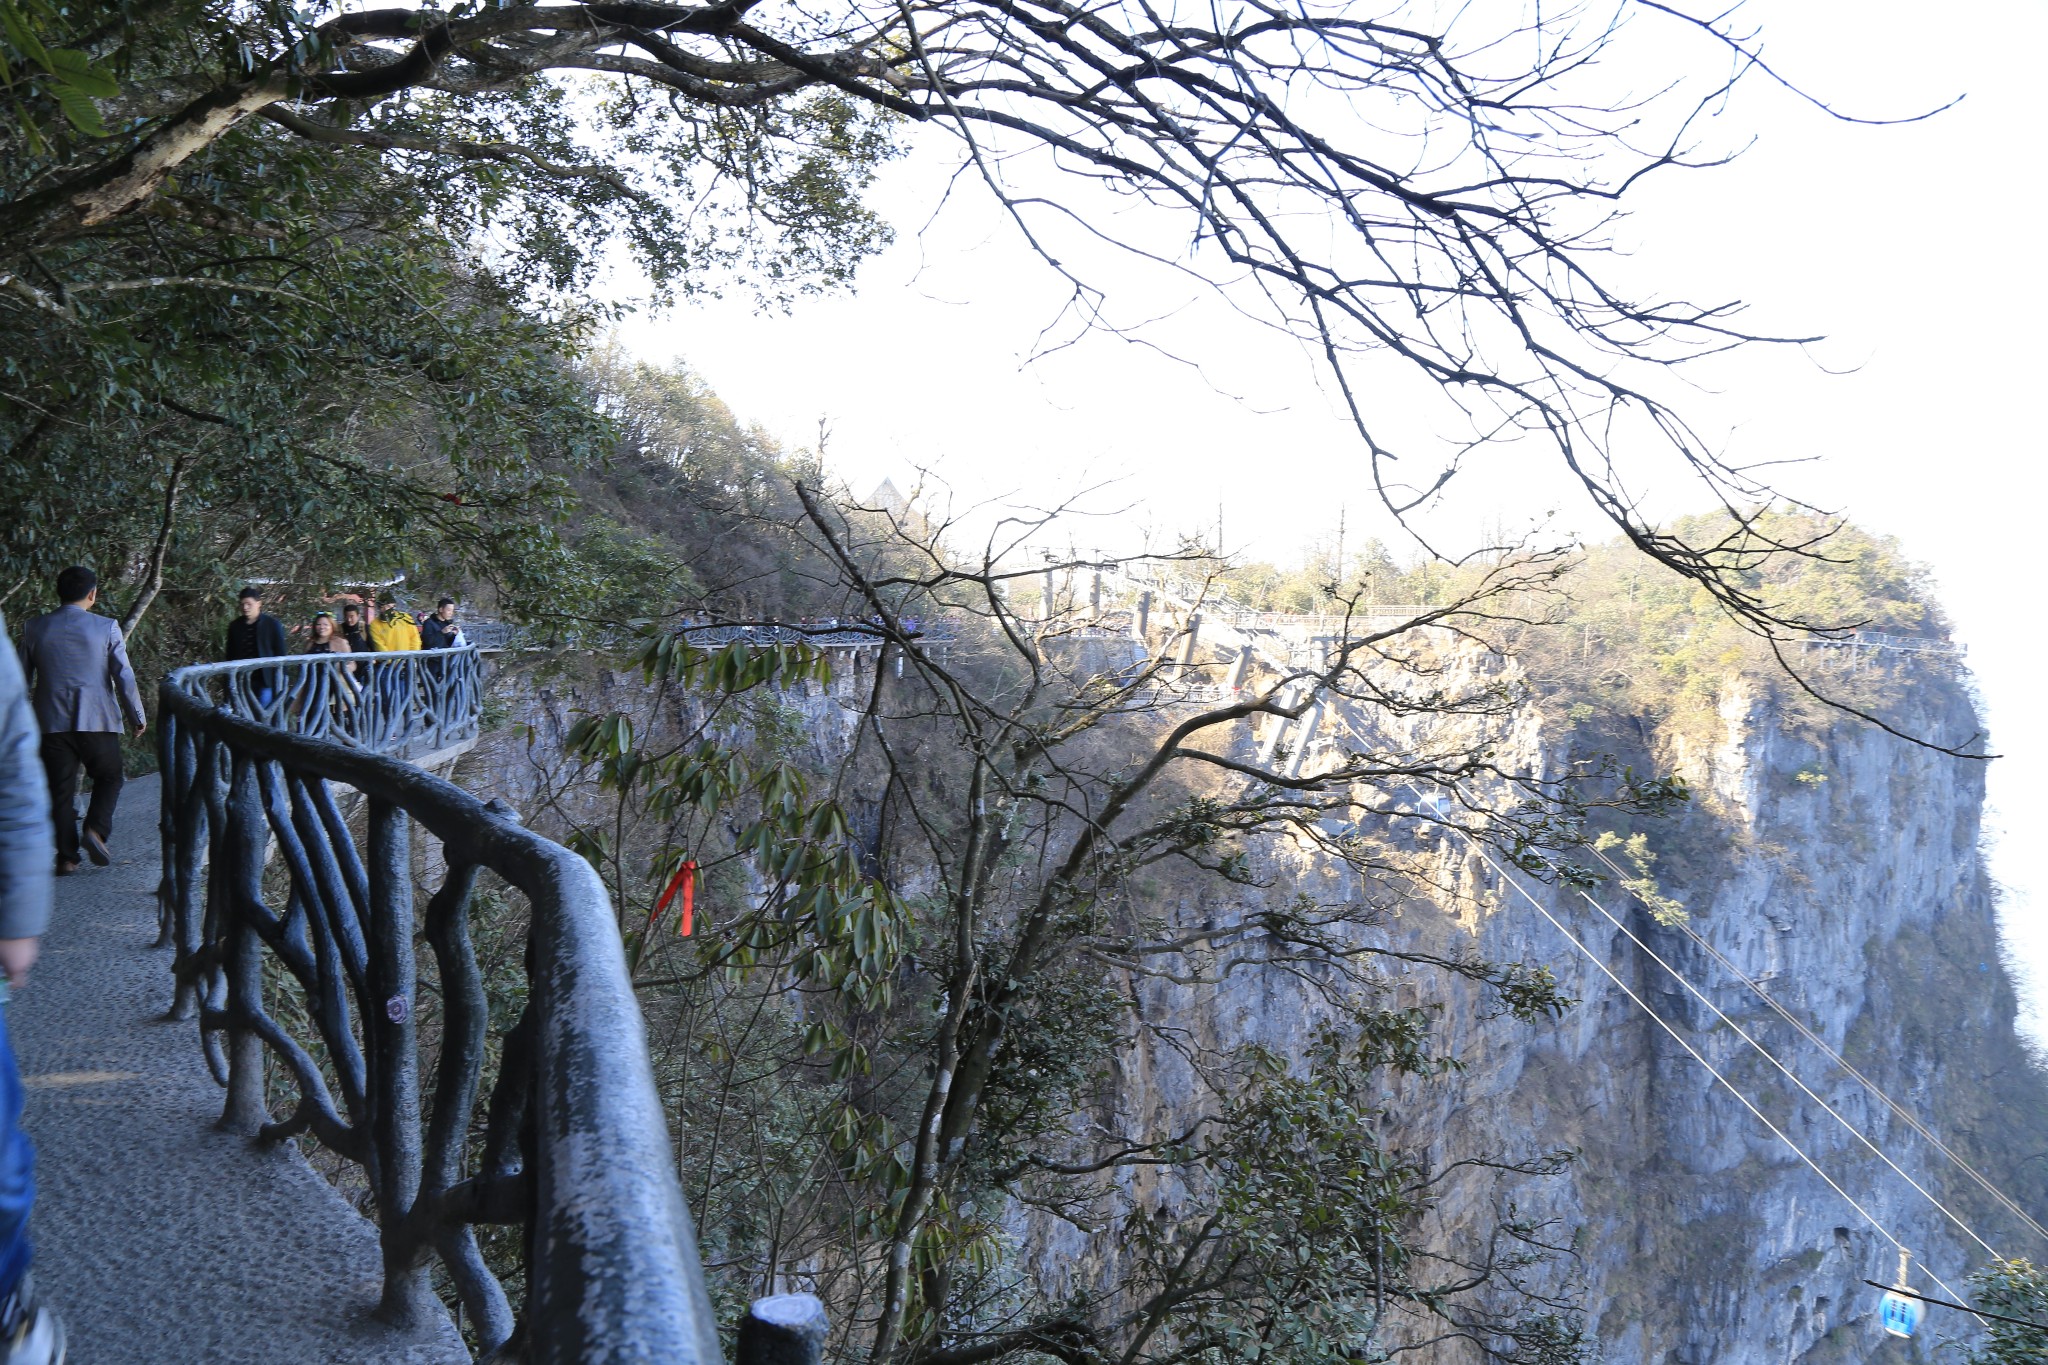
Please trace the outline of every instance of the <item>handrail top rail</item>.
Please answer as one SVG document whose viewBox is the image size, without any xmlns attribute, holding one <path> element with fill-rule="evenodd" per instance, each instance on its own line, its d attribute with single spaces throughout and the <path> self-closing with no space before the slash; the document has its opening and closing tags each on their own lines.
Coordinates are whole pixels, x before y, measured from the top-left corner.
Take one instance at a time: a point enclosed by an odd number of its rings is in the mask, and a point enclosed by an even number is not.
<svg viewBox="0 0 2048 1365">
<path fill-rule="evenodd" d="M 237 660 L 201 662 L 183 665 L 168 672 L 164 680 L 182 689 L 187 681 L 280 667 L 309 669 L 316 667 L 371 662 L 393 663 L 410 659 L 480 655 L 481 647 L 473 644 L 447 648 L 388 651 L 298 653 Z"/>
<path fill-rule="evenodd" d="M 531 889 L 497 860 L 486 856 L 490 841 L 474 839 L 480 820 L 496 838 L 522 846 L 521 853 L 554 865 L 556 851 L 587 868 L 587 862 L 549 839 L 526 828 L 502 803 L 486 803 L 454 783 L 418 767 L 406 759 L 265 726 L 185 693 L 173 685 L 160 695 L 183 719 L 220 728 L 237 744 L 290 767 L 329 774 L 378 801 L 403 807 L 441 840 L 459 846 L 466 859 L 490 867 L 525 890 Z M 174 685 L 177 672 L 164 679 Z"/>
</svg>

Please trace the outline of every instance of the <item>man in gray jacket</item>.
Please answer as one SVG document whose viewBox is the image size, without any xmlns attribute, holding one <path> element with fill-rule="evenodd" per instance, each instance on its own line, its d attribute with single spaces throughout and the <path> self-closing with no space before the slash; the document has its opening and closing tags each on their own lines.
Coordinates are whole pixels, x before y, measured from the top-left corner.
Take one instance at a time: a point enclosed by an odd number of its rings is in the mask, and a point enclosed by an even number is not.
<svg viewBox="0 0 2048 1365">
<path fill-rule="evenodd" d="M 28 622 L 21 645 L 21 667 L 32 683 L 35 716 L 42 730 L 41 753 L 55 825 L 56 873 L 64 875 L 77 870 L 80 848 L 100 866 L 110 863 L 109 841 L 123 776 L 119 738 L 125 722 L 139 739 L 146 729 L 146 717 L 119 624 L 91 611 L 97 600 L 97 578 L 89 568 L 74 565 L 56 576 L 60 609 Z M 81 840 L 74 800 L 81 765 L 92 779 L 93 790 Z"/>
<path fill-rule="evenodd" d="M 38 954 L 38 941 L 49 921 L 53 897 L 51 823 L 42 781 L 38 781 L 39 735 L 23 676 L 10 652 L 0 648 L 0 966 L 11 989 L 24 987 Z M 64 1332 L 55 1315 L 37 1306 L 28 1274 L 31 1256 L 26 1227 L 35 1196 L 33 1148 L 20 1126 L 24 1093 L 4 1018 L 0 1013 L 0 1361 L 10 1365 L 55 1365 L 65 1358 Z"/>
</svg>

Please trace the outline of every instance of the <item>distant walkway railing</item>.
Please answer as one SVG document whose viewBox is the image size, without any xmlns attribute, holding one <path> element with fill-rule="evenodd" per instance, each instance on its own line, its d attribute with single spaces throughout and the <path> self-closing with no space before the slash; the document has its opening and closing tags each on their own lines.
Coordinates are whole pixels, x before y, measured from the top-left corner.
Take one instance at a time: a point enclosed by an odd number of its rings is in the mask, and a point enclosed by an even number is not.
<svg viewBox="0 0 2048 1365">
<path fill-rule="evenodd" d="M 1868 649 L 1960 659 L 1966 655 L 1966 645 L 1945 639 L 1905 636 L 1873 631 L 1855 631 L 1840 637 L 1809 637 L 1804 643 L 1809 648 Z"/>
<path fill-rule="evenodd" d="M 1394 622 L 1415 620 L 1441 608 L 1418 604 L 1378 604 L 1360 606 L 1352 613 L 1320 613 L 1312 614 L 1235 610 L 1204 614 L 1204 620 L 1241 629 L 1315 638 L 1342 637 Z"/>
<path fill-rule="evenodd" d="M 383 1318 L 403 1325 L 435 1312 L 429 1262 L 438 1257 L 483 1348 L 493 1360 L 713 1364 L 719 1343 L 612 907 L 598 874 L 578 855 L 520 826 L 516 816 L 398 759 L 476 735 L 480 697 L 475 649 L 406 655 L 314 656 L 179 669 L 160 685 L 165 904 L 175 946 L 176 1014 L 198 1018 L 206 1058 L 227 1091 L 224 1126 L 275 1141 L 306 1133 L 364 1170 L 383 1249 Z M 522 981 L 487 992 L 467 926 L 472 891 L 487 874 L 517 890 L 531 907 Z M 442 842 L 446 869 L 420 915 L 415 912 L 414 823 Z M 477 1224 L 524 1224 L 522 1266 L 488 1263 L 476 1236 Z M 276 1118 L 266 1108 L 266 1056 L 283 1069 L 297 1095 L 291 1112 Z M 524 1310 L 516 1315 L 497 1272 L 523 1270 Z M 523 997 L 516 1019 L 492 1019 L 490 998 Z M 353 819 L 333 788 L 338 782 L 367 798 Z M 423 983 L 416 934 L 431 950 L 433 982 Z M 422 1066 L 423 1024 L 433 1064 Z"/>
<path fill-rule="evenodd" d="M 676 627 L 676 632 L 700 648 L 718 648 L 742 639 L 765 644 L 807 644 L 816 648 L 878 650 L 888 642 L 879 628 L 849 621 L 843 624 L 828 622 L 802 623 L 701 624 Z M 553 637 L 526 625 L 485 618 L 463 622 L 464 635 L 474 647 L 487 651 L 531 649 L 555 646 L 571 648 L 627 648 L 641 644 L 641 638 L 623 630 L 594 629 Z M 950 641 L 955 635 L 949 621 L 905 623 L 923 638 L 932 641 Z"/>
</svg>

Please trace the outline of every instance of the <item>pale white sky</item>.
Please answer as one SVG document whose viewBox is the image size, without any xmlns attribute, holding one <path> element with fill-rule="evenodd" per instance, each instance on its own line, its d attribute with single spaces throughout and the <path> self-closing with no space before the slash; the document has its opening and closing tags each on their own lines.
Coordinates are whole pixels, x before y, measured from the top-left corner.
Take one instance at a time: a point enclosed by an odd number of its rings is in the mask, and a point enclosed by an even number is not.
<svg viewBox="0 0 2048 1365">
<path fill-rule="evenodd" d="M 1847 127 L 1757 82 L 1723 121 L 1760 139 L 1731 167 L 1677 175 L 1637 201 L 1629 268 L 1670 296 L 1746 299 L 1755 325 L 1829 337 L 1809 354 L 1774 348 L 1719 365 L 1688 410 L 1740 460 L 1813 457 L 1780 480 L 1787 489 L 1897 536 L 1934 568 L 1980 683 L 2000 760 L 1993 768 L 1994 817 L 2007 831 L 1993 870 L 2008 889 L 2008 942 L 2048 988 L 2048 874 L 2025 853 L 2048 808 L 2048 724 L 2041 716 L 2042 421 L 2048 276 L 2042 249 L 2048 109 L 2038 97 L 2048 11 L 2038 0 L 1986 0 L 1938 9 L 1886 0 L 1769 0 L 1749 6 L 1774 64 L 1841 109 L 1886 116 L 1968 97 L 1938 119 L 1901 128 Z M 621 340 L 647 359 L 687 361 L 742 415 L 801 445 L 829 422 L 831 463 L 859 490 L 936 466 L 964 499 L 1029 489 L 1034 502 L 1108 476 L 1122 481 L 1097 504 L 1135 503 L 1130 515 L 1163 530 L 1214 526 L 1220 503 L 1231 546 L 1280 561 L 1333 530 L 1340 504 L 1356 533 L 1372 529 L 1372 498 L 1356 439 L 1337 415 L 1309 356 L 1197 299 L 1154 330 L 1182 359 L 1102 336 L 1023 365 L 1065 294 L 970 185 L 922 230 L 943 184 L 932 157 L 915 156 L 889 170 L 876 201 L 903 230 L 897 246 L 862 269 L 855 292 L 804 301 L 789 315 L 758 315 L 739 297 L 632 320 Z M 1454 506 L 1468 524 L 1557 510 L 1566 523 L 1588 524 L 1562 483 L 1506 467 L 1480 473 Z M 2048 1037 L 2048 999 L 2036 991 L 2033 1026 Z"/>
</svg>

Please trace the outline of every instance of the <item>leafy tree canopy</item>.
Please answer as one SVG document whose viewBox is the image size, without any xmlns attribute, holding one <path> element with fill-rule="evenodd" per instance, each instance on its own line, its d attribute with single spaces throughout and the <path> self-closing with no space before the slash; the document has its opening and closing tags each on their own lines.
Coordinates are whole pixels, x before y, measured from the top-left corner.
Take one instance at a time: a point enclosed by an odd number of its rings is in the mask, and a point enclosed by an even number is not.
<svg viewBox="0 0 2048 1365">
<path fill-rule="evenodd" d="M 1745 340 L 1729 305 L 1636 297 L 1606 279 L 1609 217 L 1644 178 L 1716 160 L 1700 131 L 1735 82 L 1761 68 L 1726 21 L 1643 0 L 1592 8 L 1281 5 L 1079 7 L 1064 0 L 941 0 L 806 7 L 750 1 L 295 9 L 265 0 L 188 0 L 140 9 L 104 0 L 5 0 L 0 79 L 19 116 L 0 132 L 0 298 L 19 309 L 127 348 L 113 370 L 134 371 L 167 340 L 133 314 L 288 306 L 285 288 L 319 301 L 305 255 L 364 210 L 391 204 L 395 234 L 429 229 L 517 297 L 581 290 L 617 243 L 629 249 L 660 292 L 712 287 L 739 271 L 770 296 L 841 281 L 889 236 L 861 196 L 905 128 L 922 124 L 952 135 L 967 166 L 1071 285 L 1077 319 L 1111 326 L 1106 286 L 1068 263 L 1079 238 L 1212 282 L 1322 357 L 1349 401 L 1387 506 L 1404 515 L 1442 490 L 1472 446 L 1518 443 L 1549 458 L 1644 550 L 1764 631 L 1800 624 L 1742 586 L 1740 571 L 1781 546 L 1741 514 L 1738 534 L 1696 545 L 1640 516 L 1611 463 L 1674 448 L 1729 509 L 1752 506 L 1764 490 L 1716 456 L 1657 395 L 1662 369 Z M 1414 382 L 1399 436 L 1355 396 L 1402 374 Z M 1675 30 L 1689 44 L 1633 46 L 1635 27 Z M 194 248 L 159 260 L 172 224 Z M 16 386 L 9 404 L 43 404 L 41 393 Z"/>
</svg>

